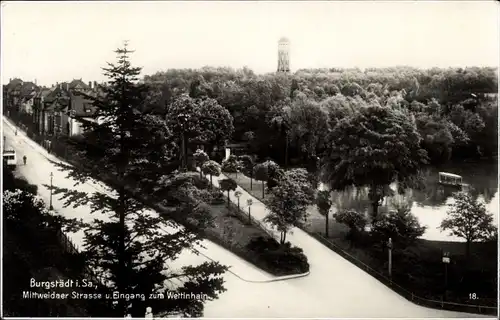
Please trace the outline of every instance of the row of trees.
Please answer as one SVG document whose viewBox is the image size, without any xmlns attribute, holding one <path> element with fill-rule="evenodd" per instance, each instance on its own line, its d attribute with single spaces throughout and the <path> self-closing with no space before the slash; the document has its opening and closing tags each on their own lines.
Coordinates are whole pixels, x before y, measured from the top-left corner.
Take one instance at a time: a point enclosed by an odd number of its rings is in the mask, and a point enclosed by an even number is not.
<svg viewBox="0 0 500 320">
<path fill-rule="evenodd" d="M 368 105 L 378 105 L 409 110 L 416 120 L 418 132 L 423 139 L 421 143 L 433 162 L 444 162 L 453 157 L 491 156 L 496 153 L 497 106 L 496 99 L 487 95 L 497 92 L 496 70 L 491 68 L 443 69 L 420 70 L 406 67 L 364 70 L 301 70 L 290 76 L 278 74 L 256 75 L 248 69 L 208 68 L 180 70 L 175 69 L 145 77 L 144 82 L 150 85 L 149 100 L 150 106 L 160 114 L 182 94 L 189 94 L 192 98 L 207 97 L 214 99 L 230 113 L 234 120 L 234 131 L 233 140 L 248 143 L 252 151 L 263 158 L 270 156 L 277 162 L 286 166 L 290 160 L 304 165 L 327 148 L 326 133 L 334 127 L 340 120 L 354 111 Z"/>
</svg>

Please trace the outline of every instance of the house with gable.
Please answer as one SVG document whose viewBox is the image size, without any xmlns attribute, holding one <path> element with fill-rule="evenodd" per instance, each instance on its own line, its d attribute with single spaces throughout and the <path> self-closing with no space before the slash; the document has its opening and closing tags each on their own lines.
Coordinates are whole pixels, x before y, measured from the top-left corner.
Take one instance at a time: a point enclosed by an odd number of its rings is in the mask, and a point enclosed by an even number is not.
<svg viewBox="0 0 500 320">
<path fill-rule="evenodd" d="M 83 94 L 91 95 L 94 91 L 95 83 L 89 82 L 87 86 L 81 79 L 77 79 L 70 82 L 58 83 L 52 88 L 39 94 L 36 104 L 36 114 L 33 121 L 37 124 L 39 134 L 46 135 L 76 135 L 82 133 L 82 126 L 77 120 L 78 117 L 92 117 L 94 110 Z"/>
<path fill-rule="evenodd" d="M 31 82 L 23 82 L 20 89 L 19 101 L 20 103 L 20 109 L 19 109 L 22 113 L 33 114 L 33 111 L 34 99 L 40 89 L 35 83 Z"/>
<path fill-rule="evenodd" d="M 9 83 L 6 86 L 6 92 L 7 94 L 5 99 L 6 103 L 5 107 L 12 111 L 19 111 L 20 104 L 21 90 L 24 81 L 18 78 L 13 78 L 15 79 L 9 79 Z"/>
</svg>

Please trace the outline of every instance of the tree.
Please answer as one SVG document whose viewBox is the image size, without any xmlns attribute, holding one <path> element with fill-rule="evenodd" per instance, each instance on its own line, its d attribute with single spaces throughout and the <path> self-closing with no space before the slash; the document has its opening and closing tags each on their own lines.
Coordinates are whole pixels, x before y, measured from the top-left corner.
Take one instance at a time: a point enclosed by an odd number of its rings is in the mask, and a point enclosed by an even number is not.
<svg viewBox="0 0 500 320">
<path fill-rule="evenodd" d="M 353 236 L 357 234 L 364 229 L 367 223 L 366 217 L 363 213 L 350 209 L 342 210 L 334 214 L 335 220 L 339 223 L 346 224 L 349 228 L 349 232 L 348 237 L 353 240 Z"/>
<path fill-rule="evenodd" d="M 232 191 L 236 190 L 237 186 L 237 183 L 232 179 L 224 179 L 219 181 L 220 189 L 227 192 L 227 205 L 229 209 L 230 203 L 230 191 Z"/>
<path fill-rule="evenodd" d="M 423 235 L 426 229 L 426 226 L 421 226 L 417 218 L 411 213 L 411 204 L 404 204 L 396 207 L 394 210 L 383 216 L 372 224 L 371 235 L 374 240 L 379 243 L 386 243 L 390 237 L 391 238 L 395 249 L 404 249 L 413 245 L 418 238 Z"/>
<path fill-rule="evenodd" d="M 225 142 L 231 138 L 234 131 L 233 118 L 227 109 L 218 104 L 217 100 L 209 98 L 195 100 L 199 106 L 199 117 L 201 132 L 197 140 L 208 145 L 210 152 L 213 148 L 213 146 L 222 146 Z"/>
<path fill-rule="evenodd" d="M 413 117 L 406 111 L 376 106 L 361 107 L 353 116 L 341 120 L 334 128 L 329 136 L 329 149 L 322 160 L 323 166 L 323 181 L 329 184 L 332 190 L 344 190 L 350 186 L 361 187 L 367 185 L 370 189 L 370 198 L 373 210 L 373 218 L 377 219 L 378 209 L 382 200 L 390 191 L 389 185 L 394 182 L 398 182 L 398 191 L 402 193 L 406 187 L 413 185 L 418 186 L 421 167 L 427 163 L 427 154 L 420 146 L 421 138 L 417 131 Z"/>
<path fill-rule="evenodd" d="M 166 264 L 175 259 L 184 249 L 189 248 L 200 239 L 198 235 L 165 218 L 152 216 L 142 202 L 138 201 L 131 191 L 140 190 L 146 194 L 154 191 L 163 175 L 173 171 L 172 164 L 178 149 L 171 131 L 163 119 L 141 111 L 148 88 L 143 84 L 137 83 L 141 68 L 132 67 L 129 58 L 131 52 L 125 43 L 123 48 L 117 49 L 117 62 L 102 69 L 109 80 L 108 84 L 101 87 L 102 95 L 94 96 L 86 95 L 94 107 L 96 121 L 82 120 L 85 130 L 83 137 L 70 140 L 81 159 L 79 168 L 57 163 L 58 167 L 68 172 L 68 176 L 82 184 L 92 179 L 104 177 L 115 186 L 116 190 L 104 187 L 104 191 L 87 192 L 54 187 L 54 195 L 60 195 L 65 206 L 89 205 L 92 213 L 100 213 L 99 218 L 84 224 L 84 249 L 87 262 L 92 269 L 98 270 L 109 290 L 122 293 L 146 295 L 144 300 L 138 299 L 132 301 L 118 300 L 112 311 L 115 317 L 122 317 L 127 314 L 137 317 L 142 316 L 146 307 L 151 306 L 156 312 L 171 311 L 202 315 L 204 300 L 149 300 L 151 293 L 180 292 L 206 293 L 213 300 L 224 290 L 221 274 L 227 269 L 215 261 L 194 266 L 185 266 L 180 273 L 173 273 Z M 183 284 L 177 287 L 165 287 L 165 280 L 172 278 L 182 280 Z M 173 227 L 174 233 L 169 234 L 164 231 L 167 226 Z"/>
<path fill-rule="evenodd" d="M 218 176 L 221 174 L 221 170 L 220 165 L 216 162 L 212 160 L 208 160 L 210 161 L 207 161 L 203 164 L 201 169 L 203 173 L 203 174 L 211 176 L 210 177 L 210 181 L 212 187 L 212 177 L 214 176 Z"/>
<path fill-rule="evenodd" d="M 493 223 L 493 217 L 486 209 L 484 204 L 474 199 L 470 194 L 463 192 L 454 193 L 454 203 L 450 204 L 447 212 L 447 216 L 442 222 L 440 226 L 440 230 L 449 230 L 451 235 L 466 239 L 466 254 L 468 258 L 470 255 L 470 246 L 472 242 L 487 240 L 492 237 L 496 229 Z"/>
<path fill-rule="evenodd" d="M 318 208 L 319 213 L 324 216 L 325 216 L 325 237 L 329 238 L 328 237 L 329 227 L 329 214 L 332 204 L 331 198 L 330 191 L 326 190 L 320 190 L 322 191 L 318 191 L 316 199 L 316 205 Z"/>
<path fill-rule="evenodd" d="M 306 100 L 296 99 L 292 105 L 289 116 L 290 120 L 290 139 L 296 141 L 298 147 L 305 156 L 307 158 L 316 156 L 323 149 L 329 129 L 328 122 L 328 115 L 325 109 L 322 109 L 319 104 L 311 100 Z"/>
<path fill-rule="evenodd" d="M 201 169 L 204 163 L 209 160 L 209 156 L 203 150 L 199 149 L 197 149 L 193 156 L 195 160 L 197 165 L 200 169 L 200 177 L 202 177 L 202 171 Z"/>
<path fill-rule="evenodd" d="M 309 177 L 309 173 L 305 169 L 301 168 L 297 168 L 286 171 L 286 175 L 283 171 L 281 179 L 285 178 L 291 181 L 297 185 L 303 194 L 307 205 L 312 204 L 315 199 L 315 189 L 311 182 Z"/>
<path fill-rule="evenodd" d="M 268 174 L 267 185 L 268 190 L 271 190 L 278 185 L 285 171 L 282 169 L 276 164 L 276 166 L 273 165 L 269 166 Z"/>
<path fill-rule="evenodd" d="M 307 217 L 307 208 L 311 203 L 311 195 L 307 192 L 303 192 L 308 188 L 297 180 L 297 172 L 293 172 L 295 170 L 291 170 L 292 172 L 286 172 L 278 185 L 272 191 L 268 202 L 270 213 L 265 217 L 265 221 L 276 227 L 281 234 L 280 241 L 281 244 L 285 244 L 288 231 L 294 226 L 300 225 Z"/>
<path fill-rule="evenodd" d="M 251 182 L 250 185 L 250 190 L 254 189 L 253 188 L 254 164 L 255 166 L 254 161 L 252 157 L 248 155 L 243 155 L 239 157 L 239 160 L 244 171 L 244 173 L 249 175 L 250 177 Z"/>
<path fill-rule="evenodd" d="M 265 189 L 264 182 L 269 180 L 270 175 L 270 171 L 279 168 L 279 166 L 274 162 L 269 160 L 262 163 L 258 164 L 254 166 L 254 178 L 257 180 L 262 182 L 262 196 L 264 199 L 265 195 Z"/>
<path fill-rule="evenodd" d="M 182 168 L 187 169 L 187 154 L 189 142 L 200 136 L 202 130 L 200 120 L 200 109 L 195 100 L 187 95 L 182 95 L 174 99 L 173 103 L 168 107 L 166 117 L 166 123 L 169 129 L 177 134 L 177 143 L 180 147 L 179 157 L 180 157 Z"/>
<path fill-rule="evenodd" d="M 238 172 L 241 168 L 242 165 L 241 164 L 237 157 L 233 155 L 231 155 L 227 160 L 223 160 L 221 167 L 221 169 L 223 172 L 232 173 L 236 173 L 236 178 Z"/>
<path fill-rule="evenodd" d="M 285 100 L 287 101 L 280 101 L 280 103 L 272 107 L 267 116 L 268 119 L 267 122 L 269 126 L 274 128 L 281 134 L 285 144 L 284 155 L 284 159 L 285 169 L 288 165 L 288 151 L 290 139 L 291 119 L 291 109 L 289 105 L 291 101 Z"/>
</svg>

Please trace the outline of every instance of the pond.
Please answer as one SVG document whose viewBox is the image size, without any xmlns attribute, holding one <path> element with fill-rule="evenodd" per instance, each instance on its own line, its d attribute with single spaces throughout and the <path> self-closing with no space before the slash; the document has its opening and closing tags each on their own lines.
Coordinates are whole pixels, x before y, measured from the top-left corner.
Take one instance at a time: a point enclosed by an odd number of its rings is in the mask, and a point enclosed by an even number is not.
<svg viewBox="0 0 500 320">
<path fill-rule="evenodd" d="M 395 202 L 405 202 L 411 204 L 412 212 L 419 220 L 421 225 L 428 226 L 422 239 L 444 241 L 465 241 L 455 236 L 450 236 L 448 231 L 442 232 L 439 228 L 440 223 L 446 216 L 449 204 L 453 203 L 452 194 L 456 189 L 444 187 L 438 183 L 438 172 L 442 171 L 457 174 L 463 176 L 463 182 L 470 185 L 472 194 L 485 204 L 487 210 L 493 214 L 494 223 L 498 226 L 498 218 L 499 200 L 497 163 L 462 163 L 458 164 L 450 164 L 437 168 L 430 168 L 425 171 L 425 189 L 420 191 L 409 189 L 405 195 L 396 195 L 385 199 L 379 212 L 386 212 L 391 208 L 391 204 Z M 340 208 L 359 210 L 368 214 L 370 209 L 367 188 L 342 192 L 332 192 L 332 198 L 333 204 L 332 209 L 333 213 Z M 316 209 L 311 208 L 311 220 L 320 218 Z M 392 190 L 396 190 L 395 185 L 391 185 Z M 320 185 L 319 190 L 326 186 Z"/>
</svg>

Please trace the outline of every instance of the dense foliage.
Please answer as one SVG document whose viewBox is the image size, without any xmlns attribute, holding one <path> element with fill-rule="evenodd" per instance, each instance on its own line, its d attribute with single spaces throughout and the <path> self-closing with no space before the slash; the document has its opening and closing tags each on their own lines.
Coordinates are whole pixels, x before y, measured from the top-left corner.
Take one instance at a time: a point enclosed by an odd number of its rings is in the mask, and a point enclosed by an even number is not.
<svg viewBox="0 0 500 320">
<path fill-rule="evenodd" d="M 85 268 L 85 259 L 78 253 L 69 249 L 71 243 L 65 242 L 63 231 L 70 231 L 69 226 L 77 221 L 62 217 L 55 212 L 48 210 L 47 206 L 40 197 L 36 195 L 37 186 L 29 184 L 26 180 L 15 177 L 11 169 L 4 165 L 2 178 L 3 184 L 3 256 L 2 260 L 3 270 L 3 295 L 4 315 L 22 317 L 77 316 L 104 316 L 109 315 L 109 302 L 83 299 L 58 299 L 52 300 L 26 299 L 23 295 L 23 291 L 43 291 L 44 289 L 30 287 L 28 279 L 35 277 L 38 281 L 50 281 L 55 276 L 60 280 L 92 280 Z M 75 289 L 82 293 L 96 293 L 106 294 L 101 288 L 82 288 Z M 58 288 L 54 290 L 59 293 L 69 293 L 67 288 Z"/>
<path fill-rule="evenodd" d="M 493 68 L 459 68 L 423 70 L 409 67 L 358 69 L 330 69 L 300 70 L 291 75 L 273 74 L 257 75 L 247 68 L 236 70 L 225 68 L 204 67 L 200 69 L 173 69 L 147 76 L 143 80 L 151 87 L 148 101 L 163 113 L 166 105 L 180 95 L 189 93 L 196 97 L 207 96 L 214 99 L 232 115 L 234 127 L 233 141 L 249 143 L 252 152 L 264 159 L 269 156 L 281 164 L 305 163 L 312 155 L 320 155 L 324 149 L 326 132 L 333 129 L 337 122 L 365 104 L 396 107 L 410 110 L 416 120 L 419 133 L 422 137 L 422 147 L 427 150 L 432 162 L 444 162 L 451 158 L 490 156 L 496 154 L 497 146 L 496 138 L 498 109 L 496 96 L 498 84 L 497 70 Z"/>
<path fill-rule="evenodd" d="M 307 262 L 307 258 L 303 253 L 302 249 L 291 246 L 289 242 L 281 244 L 274 240 L 275 239 L 259 237 L 254 239 L 247 245 L 248 249 L 256 254 L 270 270 L 278 271 L 284 275 L 287 274 L 301 274 L 309 271 L 309 263 Z"/>
</svg>

